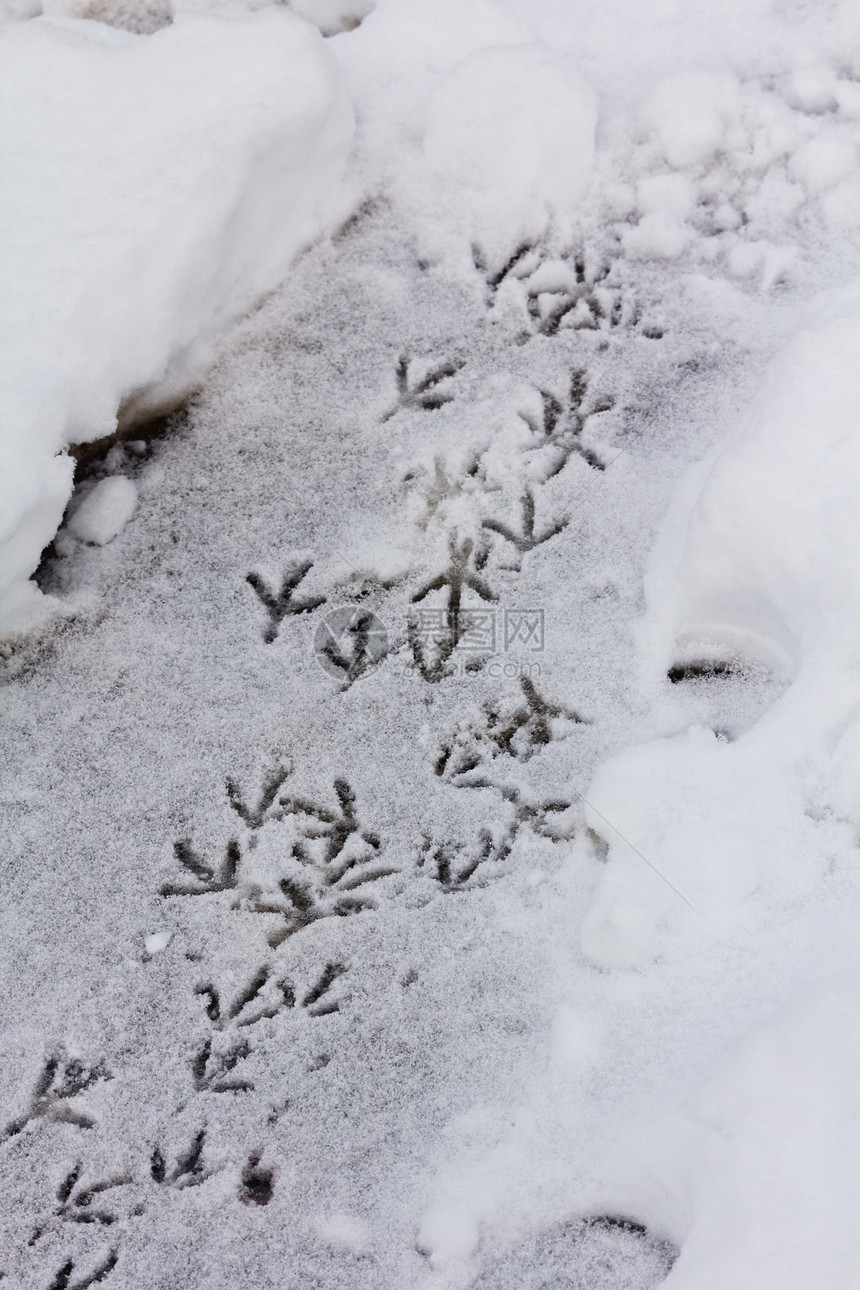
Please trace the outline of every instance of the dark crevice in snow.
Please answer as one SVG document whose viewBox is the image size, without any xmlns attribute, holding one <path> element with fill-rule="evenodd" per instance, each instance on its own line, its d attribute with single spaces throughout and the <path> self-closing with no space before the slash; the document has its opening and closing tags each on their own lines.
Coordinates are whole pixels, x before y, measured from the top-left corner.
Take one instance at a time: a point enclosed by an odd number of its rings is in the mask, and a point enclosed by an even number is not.
<svg viewBox="0 0 860 1290">
<path fill-rule="evenodd" d="M 99 440 L 71 446 L 67 454 L 75 460 L 74 489 L 67 505 L 58 534 L 44 550 L 38 567 L 32 576 L 34 582 L 44 593 L 62 597 L 76 590 L 74 568 L 75 542 L 69 540 L 68 523 L 97 484 L 104 480 L 118 478 L 135 481 L 155 462 L 166 443 L 187 433 L 193 405 L 189 400 L 183 400 L 181 404 L 168 412 L 139 420 L 131 419 L 124 422 L 116 432 Z"/>
<path fill-rule="evenodd" d="M 131 471 L 139 471 L 164 441 L 173 436 L 181 434 L 187 428 L 193 405 L 186 399 L 177 406 L 142 419 L 120 420 L 119 428 L 113 434 L 94 441 L 70 446 L 68 454 L 75 462 L 75 487 L 79 486 L 89 480 L 102 478 L 115 472 L 119 465 Z"/>
<path fill-rule="evenodd" d="M 704 661 L 699 661 L 675 665 L 667 671 L 667 678 L 674 685 L 686 680 L 733 675 L 742 675 L 742 665 L 736 662 Z"/>
</svg>

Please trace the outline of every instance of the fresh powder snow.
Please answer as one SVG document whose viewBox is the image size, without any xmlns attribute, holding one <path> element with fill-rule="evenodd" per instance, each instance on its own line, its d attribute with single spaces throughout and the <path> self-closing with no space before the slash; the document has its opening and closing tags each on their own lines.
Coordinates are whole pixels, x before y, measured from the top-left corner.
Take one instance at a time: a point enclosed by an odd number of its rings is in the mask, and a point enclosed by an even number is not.
<svg viewBox="0 0 860 1290">
<path fill-rule="evenodd" d="M 860 170 L 860 11 L 846 0 L 815 6 L 787 0 L 298 0 L 227 7 L 187 0 L 9 0 L 2 13 L 5 288 L 0 510 L 3 843 L 0 1284 L 22 1290 L 728 1290 L 853 1290 L 860 1285 L 860 916 L 857 869 L 860 822 Z"/>
</svg>

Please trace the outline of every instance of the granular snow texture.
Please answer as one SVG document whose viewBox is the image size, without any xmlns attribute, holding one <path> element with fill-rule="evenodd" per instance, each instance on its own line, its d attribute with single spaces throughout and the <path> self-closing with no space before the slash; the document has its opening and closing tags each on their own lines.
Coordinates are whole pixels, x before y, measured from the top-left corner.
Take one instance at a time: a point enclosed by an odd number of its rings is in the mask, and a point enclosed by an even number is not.
<svg viewBox="0 0 860 1290">
<path fill-rule="evenodd" d="M 655 3 L 650 23 L 619 2 L 590 17 L 559 2 L 314 6 L 357 110 L 355 181 L 366 199 L 336 235 L 305 252 L 282 287 L 228 335 L 201 391 L 169 419 L 142 425 L 80 462 L 77 493 L 37 578 L 60 606 L 50 624 L 4 656 L 4 900 L 0 913 L 6 1064 L 0 1099 L 1 1273 L 15 1290 L 263 1290 L 657 1290 L 849 1290 L 858 1283 L 858 806 L 856 487 L 860 403 L 851 358 L 858 309 L 843 280 L 860 275 L 847 233 L 858 207 L 851 149 L 858 145 L 860 53 L 845 6 L 819 26 L 754 5 L 740 39 L 731 2 L 680 22 Z M 511 142 L 512 173 L 484 103 L 498 94 L 500 133 L 511 127 L 500 83 L 518 75 L 536 90 L 532 130 L 563 100 L 578 119 L 567 157 Z"/>
</svg>

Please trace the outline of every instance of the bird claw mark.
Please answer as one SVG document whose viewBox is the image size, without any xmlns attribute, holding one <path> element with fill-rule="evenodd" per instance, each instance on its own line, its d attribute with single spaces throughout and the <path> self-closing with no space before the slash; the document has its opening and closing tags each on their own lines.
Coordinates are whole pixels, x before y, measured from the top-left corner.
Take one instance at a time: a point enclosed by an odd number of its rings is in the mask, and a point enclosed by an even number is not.
<svg viewBox="0 0 860 1290">
<path fill-rule="evenodd" d="M 573 826 L 557 826 L 550 817 L 562 815 L 570 810 L 574 803 L 561 799 L 549 799 L 541 801 L 530 801 L 517 787 L 498 784 L 486 778 L 467 779 L 456 781 L 456 787 L 472 789 L 494 789 L 513 807 L 513 815 L 506 838 L 499 848 L 495 859 L 506 859 L 510 854 L 520 830 L 527 826 L 536 836 L 546 838 L 554 842 L 569 840 L 573 833 Z"/>
<path fill-rule="evenodd" d="M 424 832 L 424 841 L 416 865 L 435 881 L 448 894 L 474 889 L 485 884 L 480 881 L 469 885 L 479 867 L 486 862 L 505 858 L 508 852 L 503 853 L 504 845 L 495 842 L 489 830 L 482 829 L 477 849 L 467 854 L 463 865 L 457 868 L 456 863 L 466 849 L 461 844 L 447 840 L 434 840 L 429 833 Z"/>
<path fill-rule="evenodd" d="M 582 442 L 581 436 L 589 417 L 610 410 L 614 405 L 614 400 L 608 396 L 588 399 L 588 374 L 576 369 L 572 372 L 568 397 L 565 407 L 553 394 L 539 389 L 543 412 L 538 420 L 529 411 L 517 413 L 533 433 L 533 442 L 524 449 L 526 454 L 541 454 L 544 460 L 540 483 L 547 482 L 561 471 L 573 455 L 578 455 L 593 469 L 603 471 L 607 465 L 595 452 Z"/>
<path fill-rule="evenodd" d="M 328 616 L 319 627 L 315 645 L 318 655 L 322 655 L 335 674 L 340 677 L 344 691 L 379 664 L 388 655 L 388 644 L 386 632 L 376 615 L 367 610 L 357 608 L 353 610 L 345 610 L 346 621 L 342 623 L 338 616 Z"/>
<path fill-rule="evenodd" d="M 411 598 L 413 604 L 418 604 L 434 591 L 447 591 L 447 604 L 440 610 L 432 609 L 419 611 L 410 617 L 407 627 L 407 636 L 414 660 L 425 680 L 435 682 L 449 674 L 448 663 L 457 647 L 475 625 L 478 608 L 462 607 L 463 592 L 469 589 L 486 602 L 494 602 L 499 598 L 481 575 L 489 556 L 485 545 L 476 547 L 471 537 L 458 541 L 456 533 L 449 534 L 449 563 L 446 569 L 423 585 Z M 476 659 L 473 666 L 480 667 L 480 662 Z"/>
<path fill-rule="evenodd" d="M 251 1052 L 250 1044 L 244 1039 L 234 1043 L 223 1053 L 213 1053 L 211 1036 L 207 1038 L 192 1060 L 192 1077 L 196 1091 L 217 1093 L 253 1091 L 255 1085 L 250 1081 L 229 1075 L 240 1061 L 248 1057 Z"/>
<path fill-rule="evenodd" d="M 280 588 L 277 593 L 271 589 L 259 573 L 252 572 L 247 575 L 246 580 L 255 592 L 269 615 L 269 622 L 263 632 L 264 643 L 272 643 L 276 639 L 283 617 L 290 615 L 296 615 L 315 610 L 326 602 L 326 596 L 313 596 L 300 600 L 294 599 L 294 593 L 313 566 L 313 560 L 305 560 L 291 566 L 283 577 Z"/>
<path fill-rule="evenodd" d="M 194 992 L 207 1000 L 205 1011 L 207 1016 L 216 1029 L 223 1029 L 233 1024 L 237 1027 L 251 1026 L 262 1020 L 276 1016 L 285 1007 L 292 1008 L 295 1003 L 295 995 L 291 986 L 285 981 L 273 982 L 279 997 L 269 1004 L 261 997 L 266 986 L 270 982 L 272 970 L 270 965 L 263 965 L 256 973 L 247 987 L 238 994 L 230 1005 L 222 1008 L 219 992 L 212 984 L 199 985 Z M 264 1005 L 257 1010 L 246 1011 L 255 1001 Z"/>
<path fill-rule="evenodd" d="M 179 1154 L 172 1169 L 168 1171 L 164 1154 L 158 1144 L 153 1150 L 150 1161 L 150 1176 L 156 1184 L 181 1189 L 200 1185 L 210 1177 L 214 1171 L 205 1168 L 202 1158 L 206 1132 L 205 1126 L 198 1131 L 187 1150 Z"/>
<path fill-rule="evenodd" d="M 92 1201 L 111 1189 L 132 1184 L 133 1178 L 127 1173 L 86 1186 L 79 1186 L 83 1165 L 78 1161 L 57 1187 L 55 1199 L 59 1202 L 51 1217 L 62 1221 L 109 1226 L 117 1221 L 117 1215 L 106 1210 L 92 1207 Z M 33 1247 L 45 1231 L 47 1224 L 44 1223 L 34 1230 L 27 1244 Z"/>
<path fill-rule="evenodd" d="M 348 971 L 348 967 L 341 962 L 328 962 L 316 982 L 299 999 L 293 984 L 286 978 L 275 983 L 280 999 L 272 1008 L 244 1021 L 238 1016 L 245 1004 L 237 1010 L 234 1004 L 233 1019 L 236 1025 L 253 1025 L 264 1017 L 272 1017 L 285 1009 L 304 1009 L 309 1016 L 318 1017 L 339 1011 L 344 998 L 336 999 L 328 997 L 336 981 Z M 195 1060 L 197 1067 L 203 1070 L 204 1056 L 208 1061 L 212 1042 L 208 1040 Z M 238 1044 L 227 1055 L 239 1050 L 240 1058 L 248 1056 L 251 1050 L 246 1039 Z M 262 969 L 255 979 L 255 983 L 269 977 L 269 969 Z M 211 986 L 198 993 L 209 993 Z M 226 1091 L 219 1088 L 212 1091 Z M 236 1064 L 233 1060 L 230 1069 Z"/>
<path fill-rule="evenodd" d="M 456 375 L 465 366 L 465 360 L 456 359 L 445 363 L 430 371 L 425 377 L 413 383 L 409 380 L 409 369 L 410 361 L 407 354 L 402 354 L 396 367 L 397 403 L 381 418 L 384 424 L 403 409 L 425 410 L 435 410 L 453 401 L 455 396 L 449 391 L 438 389 L 441 382 Z"/>
<path fill-rule="evenodd" d="M 268 820 L 278 821 L 295 816 L 299 834 L 291 849 L 291 858 L 303 867 L 298 874 L 280 879 L 277 890 L 266 892 L 256 884 L 245 883 L 240 890 L 239 875 L 242 853 L 235 838 L 228 843 L 225 856 L 217 872 L 193 850 L 188 840 L 177 842 L 173 848 L 179 862 L 195 879 L 194 885 L 167 884 L 161 888 L 161 896 L 190 896 L 237 890 L 233 909 L 278 916 L 286 924 L 268 939 L 274 949 L 289 936 L 321 918 L 356 913 L 375 905 L 371 896 L 355 890 L 399 871 L 396 867 L 373 862 L 382 845 L 379 835 L 362 827 L 356 815 L 355 794 L 346 780 L 339 778 L 333 782 L 338 805 L 331 808 L 287 793 L 274 801 L 288 774 L 281 768 L 267 779 L 256 807 L 248 808 L 233 781 L 228 781 L 228 799 L 252 830 Z M 203 985 L 197 991 L 208 999 L 206 1015 L 220 1026 L 237 1018 L 240 1011 L 251 1003 L 268 978 L 260 975 L 243 1002 L 233 1005 L 235 1012 L 223 1013 L 221 1002 L 213 986 Z M 269 1012 L 241 1018 L 236 1024 L 252 1024 Z"/>
<path fill-rule="evenodd" d="M 452 778 L 452 783 L 461 789 L 494 789 L 513 809 L 511 818 L 500 835 L 494 839 L 489 830 L 482 830 L 479 848 L 471 854 L 464 867 L 454 872 L 453 863 L 462 850 L 460 844 L 434 841 L 425 834 L 425 844 L 417 864 L 421 868 L 429 859 L 436 872 L 432 875 L 445 891 L 469 890 L 468 882 L 480 865 L 488 862 L 503 863 L 510 857 L 520 832 L 527 827 L 536 836 L 555 842 L 570 840 L 574 825 L 560 825 L 553 819 L 569 811 L 574 803 L 557 799 L 530 801 L 517 787 L 498 784 L 486 778 Z M 484 884 L 472 883 L 471 888 Z"/>
<path fill-rule="evenodd" d="M 268 944 L 275 950 L 289 938 L 317 921 L 329 917 L 342 917 L 363 912 L 376 907 L 373 899 L 368 896 L 326 898 L 327 893 L 319 895 L 309 886 L 305 886 L 295 880 L 283 879 L 279 882 L 279 890 L 287 902 L 287 906 L 268 900 L 252 899 L 242 907 L 250 912 L 277 915 L 283 924 L 268 935 Z M 386 869 L 367 875 L 366 881 L 371 881 L 398 871 L 393 869 Z"/>
<path fill-rule="evenodd" d="M 16 1137 L 32 1122 L 39 1119 L 70 1123 L 82 1128 L 92 1128 L 95 1122 L 91 1117 L 67 1104 L 100 1080 L 110 1080 L 112 1076 L 102 1061 L 86 1068 L 78 1058 L 64 1058 L 61 1052 L 55 1052 L 47 1059 L 39 1076 L 27 1111 L 20 1117 L 9 1123 L 0 1135 L 0 1143 Z"/>
<path fill-rule="evenodd" d="M 60 1203 L 55 1212 L 55 1216 L 71 1222 L 111 1225 L 116 1221 L 116 1216 L 104 1210 L 92 1208 L 92 1200 L 115 1188 L 128 1185 L 133 1181 L 131 1175 L 127 1173 L 86 1186 L 78 1187 L 82 1166 L 78 1162 L 60 1184 L 57 1191 L 57 1199 Z"/>
<path fill-rule="evenodd" d="M 521 556 L 528 553 L 563 531 L 569 522 L 569 517 L 565 517 L 550 524 L 539 532 L 535 531 L 535 504 L 533 492 L 526 487 L 521 503 L 522 520 L 520 533 L 516 533 L 508 526 L 502 522 L 491 518 L 482 521 L 483 527 L 497 533 L 514 546 Z"/>
<path fill-rule="evenodd" d="M 47 1290 L 87 1290 L 94 1285 L 103 1282 L 116 1265 L 118 1258 L 118 1251 L 111 1251 L 105 1260 L 94 1272 L 72 1283 L 71 1276 L 75 1269 L 75 1262 L 70 1259 L 59 1269 Z"/>
<path fill-rule="evenodd" d="M 251 807 L 246 803 L 235 779 L 226 777 L 226 791 L 229 804 L 247 827 L 252 831 L 260 829 L 265 822 L 280 790 L 291 772 L 291 767 L 278 764 L 265 774 L 256 806 Z"/>
<path fill-rule="evenodd" d="M 425 531 L 446 502 L 481 491 L 489 491 L 481 454 L 476 450 L 468 457 L 461 470 L 448 469 L 439 457 L 434 459 L 433 476 L 424 493 L 425 512 L 417 521 L 418 527 Z M 411 483 L 422 474 L 427 474 L 425 468 L 421 467 L 413 470 L 403 477 L 403 483 Z"/>
<path fill-rule="evenodd" d="M 306 1009 L 309 1015 L 316 1017 L 331 1014 L 340 1010 L 342 1000 L 326 998 L 336 981 L 348 971 L 347 965 L 337 962 L 328 962 L 318 980 L 306 993 L 301 1000 L 300 1006 Z"/>
<path fill-rule="evenodd" d="M 258 889 L 247 894 L 240 907 L 252 912 L 277 915 L 285 924 L 270 936 L 269 943 L 274 949 L 290 936 L 321 918 L 354 914 L 375 906 L 371 895 L 356 889 L 398 872 L 398 868 L 379 862 L 376 858 L 383 844 L 377 834 L 362 828 L 356 813 L 355 794 L 346 780 L 339 778 L 333 783 L 338 807 L 332 808 L 294 796 L 281 797 L 282 816 L 295 816 L 299 823 L 300 836 L 293 844 L 291 858 L 303 867 L 297 874 L 280 878 L 277 893 L 264 893 Z"/>
<path fill-rule="evenodd" d="M 614 263 L 611 256 L 590 260 L 582 249 L 566 256 L 560 267 L 568 282 L 547 285 L 544 279 L 548 256 L 539 246 L 524 242 L 498 270 L 491 271 L 482 250 L 474 245 L 472 249 L 474 266 L 485 282 L 485 301 L 488 308 L 494 307 L 500 286 L 507 281 L 520 282 L 525 298 L 525 305 L 532 333 L 550 337 L 555 336 L 563 323 L 572 330 L 611 331 L 623 326 L 634 327 L 640 320 L 640 311 L 622 287 L 611 282 Z"/>
<path fill-rule="evenodd" d="M 541 389 L 537 391 L 541 399 L 542 409 L 540 421 L 528 412 L 521 411 L 517 414 L 526 423 L 541 446 L 555 442 L 557 429 L 562 419 L 564 409 L 562 403 L 553 395 L 547 391 Z"/>
<path fill-rule="evenodd" d="M 193 896 L 216 893 L 234 889 L 238 882 L 238 871 L 241 858 L 241 853 L 238 842 L 234 838 L 228 842 L 223 859 L 217 871 L 203 860 L 193 849 L 189 839 L 183 839 L 174 843 L 174 855 L 182 867 L 198 881 L 196 886 L 181 886 L 173 884 L 164 884 L 160 890 L 161 897 L 181 896 Z"/>
<path fill-rule="evenodd" d="M 356 813 L 356 795 L 345 778 L 334 779 L 334 791 L 338 801 L 337 808 L 332 809 L 301 797 L 281 796 L 282 814 L 303 817 L 302 839 L 294 843 L 293 854 L 305 864 L 314 863 L 307 850 L 307 842 L 320 842 L 320 864 L 326 875 L 335 874 L 328 881 L 336 881 L 361 860 L 356 856 L 348 859 L 344 853 L 354 837 L 365 847 L 377 852 L 382 845 L 377 834 L 362 828 Z"/>
<path fill-rule="evenodd" d="M 486 705 L 480 720 L 464 723 L 450 742 L 441 751 L 434 768 L 437 775 L 458 786 L 470 786 L 464 777 L 502 754 L 521 762 L 527 761 L 548 744 L 567 738 L 573 732 L 562 725 L 586 725 L 591 723 L 574 710 L 543 699 L 530 677 L 522 676 L 520 680 L 524 702 L 512 711 L 504 712 L 494 705 Z"/>
<path fill-rule="evenodd" d="M 495 301 L 497 292 L 503 281 L 511 277 L 521 278 L 533 272 L 540 258 L 540 253 L 537 247 L 530 243 L 524 243 L 519 246 L 502 266 L 494 272 L 490 270 L 482 248 L 474 243 L 472 247 L 473 266 L 484 279 L 486 287 L 486 303 L 491 306 Z"/>
</svg>

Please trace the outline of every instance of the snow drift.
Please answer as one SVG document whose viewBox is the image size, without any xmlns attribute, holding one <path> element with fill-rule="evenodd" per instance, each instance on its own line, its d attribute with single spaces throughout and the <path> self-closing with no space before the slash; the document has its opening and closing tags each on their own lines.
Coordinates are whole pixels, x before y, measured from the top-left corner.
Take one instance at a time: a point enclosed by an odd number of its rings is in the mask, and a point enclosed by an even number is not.
<svg viewBox="0 0 860 1290">
<path fill-rule="evenodd" d="M 423 241 L 436 258 L 444 254 L 443 240 L 459 235 L 467 249 L 476 243 L 493 258 L 504 258 L 522 242 L 540 237 L 550 225 L 566 230 L 590 179 L 594 161 L 597 109 L 595 96 L 571 62 L 540 45 L 518 45 L 472 53 L 453 68 L 433 91 L 427 106 L 415 205 L 424 214 Z"/>
<path fill-rule="evenodd" d="M 860 426 L 860 304 L 855 296 L 832 305 L 798 333 L 771 365 L 764 385 L 736 439 L 704 466 L 705 477 L 689 485 L 700 490 L 691 511 L 682 495 L 667 528 L 664 558 L 651 575 L 650 596 L 665 631 L 665 649 L 672 649 L 672 637 L 681 637 L 683 652 L 738 653 L 794 670 L 822 650 L 846 660 L 853 653 L 860 596 Z"/>
<path fill-rule="evenodd" d="M 145 388 L 176 397 L 202 368 L 217 333 L 281 280 L 293 259 L 344 207 L 340 180 L 353 129 L 351 108 L 318 31 L 279 9 L 186 16 L 151 36 L 137 36 L 87 21 L 42 18 L 5 28 L 0 46 L 5 99 L 0 136 L 6 179 L 0 223 L 4 248 L 4 302 L 0 324 L 4 357 L 0 469 L 0 628 L 14 633 L 38 617 L 40 596 L 27 580 L 60 522 L 72 488 L 73 462 L 61 452 L 68 444 L 92 441 L 114 432 L 119 403 Z"/>
<path fill-rule="evenodd" d="M 780 1000 L 769 1024 L 753 1028 L 716 1077 L 659 1124 L 640 1153 L 639 1168 L 661 1177 L 657 1190 L 687 1216 L 673 1225 L 683 1252 L 666 1286 L 855 1285 L 858 1255 L 849 1218 L 856 1203 L 856 1085 L 860 1054 L 855 1036 L 860 994 L 852 908 L 860 795 L 860 686 L 856 644 L 860 599 L 860 381 L 857 370 L 860 315 L 856 289 L 816 312 L 776 358 L 738 433 L 682 481 L 654 558 L 648 584 L 649 614 L 642 636 L 643 667 L 653 686 L 658 724 L 677 728 L 683 702 L 666 695 L 665 673 L 670 664 L 708 676 L 708 668 L 729 667 L 725 683 L 742 692 L 762 664 L 778 670 L 786 689 L 749 728 L 725 732 L 700 725 L 627 749 L 600 767 L 588 791 L 590 823 L 608 842 L 608 864 L 580 933 L 583 953 L 603 969 L 634 968 L 647 973 L 668 962 L 692 979 L 742 947 L 785 937 L 789 945 L 814 947 L 813 985 L 799 1011 L 795 988 L 772 962 L 759 975 L 759 990 Z M 789 1231 L 784 1214 L 803 1214 Z"/>
</svg>

